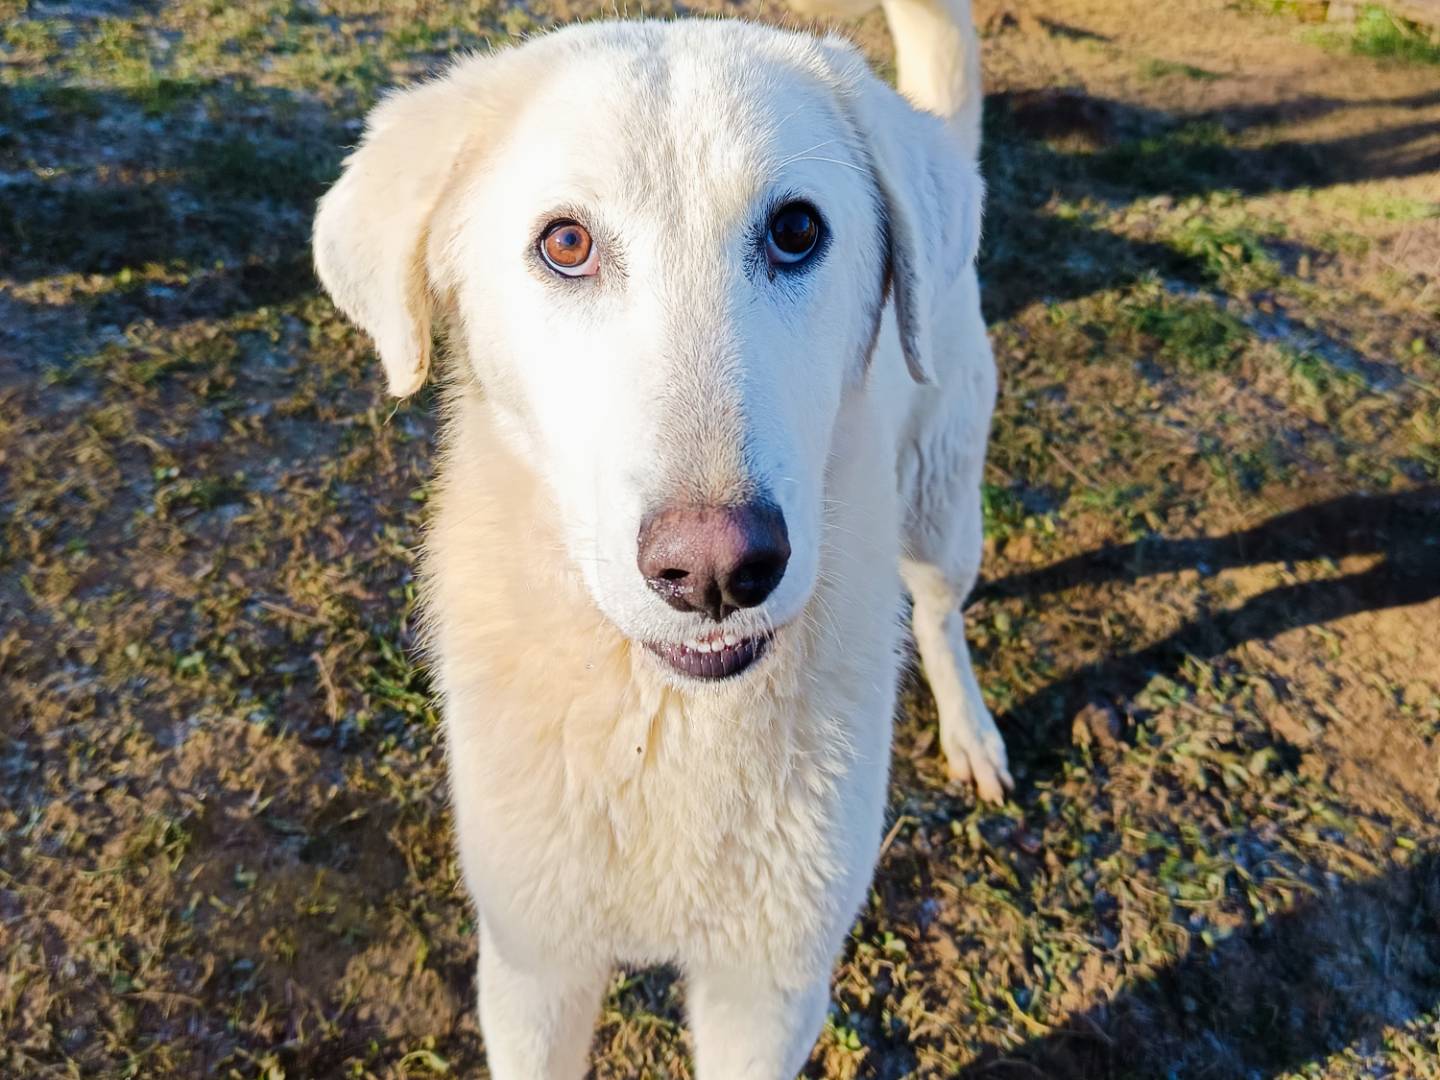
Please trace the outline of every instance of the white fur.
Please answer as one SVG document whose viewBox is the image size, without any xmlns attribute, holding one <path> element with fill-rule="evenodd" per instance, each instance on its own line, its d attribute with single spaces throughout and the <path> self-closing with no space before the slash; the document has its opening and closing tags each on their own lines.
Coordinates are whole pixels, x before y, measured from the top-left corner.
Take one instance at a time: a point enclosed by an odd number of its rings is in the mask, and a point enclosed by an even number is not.
<svg viewBox="0 0 1440 1080">
<path fill-rule="evenodd" d="M 972 269 L 980 216 L 978 58 L 966 0 L 886 0 L 909 103 L 878 81 L 848 44 L 734 22 L 616 23 L 571 27 L 499 54 L 462 60 L 441 78 L 391 96 L 373 112 L 363 142 L 320 207 L 315 234 L 316 267 L 338 305 L 374 338 L 394 393 L 413 393 L 427 375 L 433 314 L 450 329 L 454 355 L 438 505 L 424 565 L 432 649 L 446 721 L 461 860 L 481 918 L 480 1011 L 493 1076 L 581 1077 L 598 1000 L 615 963 L 674 962 L 684 969 L 700 1080 L 792 1077 L 804 1062 L 827 1007 L 830 966 L 865 894 L 878 850 L 901 644 L 901 577 L 914 598 L 913 631 L 936 697 L 950 769 L 996 800 L 1009 782 L 1003 746 L 975 683 L 958 608 L 980 568 L 979 480 L 996 382 Z M 761 606 L 730 615 L 725 628 L 744 636 L 775 629 L 768 653 L 750 670 L 719 684 L 683 679 L 642 646 L 694 638 L 703 617 L 670 609 L 647 588 L 635 564 L 640 520 L 671 500 L 720 503 L 767 491 L 786 517 L 793 554 L 781 584 Z M 825 218 L 831 243 L 802 277 L 770 276 L 755 253 L 767 206 L 789 196 L 811 200 Z M 555 217 L 583 219 L 600 246 L 601 275 L 582 283 L 558 278 L 534 257 L 538 232 Z"/>
</svg>

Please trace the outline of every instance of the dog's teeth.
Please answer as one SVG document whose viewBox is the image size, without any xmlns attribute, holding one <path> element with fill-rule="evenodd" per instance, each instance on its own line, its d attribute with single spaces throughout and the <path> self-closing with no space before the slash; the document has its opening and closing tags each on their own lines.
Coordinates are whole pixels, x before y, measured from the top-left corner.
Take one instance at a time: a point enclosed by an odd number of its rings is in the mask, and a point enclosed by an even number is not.
<svg viewBox="0 0 1440 1080">
<path fill-rule="evenodd" d="M 739 637 L 730 633 L 726 633 L 723 638 L 724 647 L 735 647 L 739 642 Z"/>
<path fill-rule="evenodd" d="M 712 651 L 712 645 L 707 641 L 697 641 L 693 647 L 698 653 L 707 654 Z"/>
</svg>

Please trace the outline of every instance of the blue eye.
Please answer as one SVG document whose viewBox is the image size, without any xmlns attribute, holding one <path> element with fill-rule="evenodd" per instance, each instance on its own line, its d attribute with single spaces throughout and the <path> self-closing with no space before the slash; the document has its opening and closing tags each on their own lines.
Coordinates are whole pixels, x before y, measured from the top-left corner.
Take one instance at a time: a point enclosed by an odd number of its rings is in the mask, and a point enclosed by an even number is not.
<svg viewBox="0 0 1440 1080">
<path fill-rule="evenodd" d="M 767 232 L 766 244 L 767 254 L 773 265 L 794 266 L 806 260 L 816 249 L 821 233 L 821 224 L 818 212 L 808 203 L 801 201 L 785 203 L 771 217 Z"/>
</svg>

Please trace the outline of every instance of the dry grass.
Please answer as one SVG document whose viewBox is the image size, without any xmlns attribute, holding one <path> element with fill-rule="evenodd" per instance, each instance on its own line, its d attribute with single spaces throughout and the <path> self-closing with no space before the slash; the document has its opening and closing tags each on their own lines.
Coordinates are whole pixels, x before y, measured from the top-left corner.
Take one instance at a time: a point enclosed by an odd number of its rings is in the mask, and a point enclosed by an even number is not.
<svg viewBox="0 0 1440 1080">
<path fill-rule="evenodd" d="M 810 1072 L 833 1077 L 1440 1076 L 1440 413 L 1440 92 L 1433 67 L 1324 51 L 1293 20 L 1208 0 L 1168 24 L 1136 0 L 1063 0 L 1040 17 L 987 8 L 989 217 L 983 270 L 1004 386 L 987 488 L 987 578 L 972 606 L 973 644 L 1021 781 L 1013 801 L 997 811 L 943 785 L 927 691 L 911 681 L 897 738 L 892 840 L 836 978 L 833 1011 Z M 316 0 L 255 5 L 98 3 L 4 9 L 0 0 L 0 1047 L 4 1076 L 280 1077 L 474 1075 L 484 1069 L 470 986 L 476 939 L 452 854 L 435 713 L 409 651 L 414 549 L 424 516 L 433 425 L 429 401 L 392 406 L 365 344 L 318 295 L 305 251 L 309 210 L 377 92 L 460 47 L 505 40 L 589 7 Z M 597 1077 L 688 1077 L 679 982 L 654 972 L 618 975 L 597 1035 Z M 855 31 L 886 62 L 874 17 Z"/>
</svg>

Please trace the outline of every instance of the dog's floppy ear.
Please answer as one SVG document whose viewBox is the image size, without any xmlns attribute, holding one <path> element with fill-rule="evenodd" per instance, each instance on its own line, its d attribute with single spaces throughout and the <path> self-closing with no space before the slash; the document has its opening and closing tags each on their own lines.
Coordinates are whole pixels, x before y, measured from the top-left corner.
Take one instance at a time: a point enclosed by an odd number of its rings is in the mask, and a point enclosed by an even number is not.
<svg viewBox="0 0 1440 1080">
<path fill-rule="evenodd" d="M 885 213 L 892 285 L 902 350 L 911 376 L 921 384 L 934 382 L 934 328 L 938 303 L 977 254 L 984 189 L 971 139 L 965 133 L 931 113 L 920 111 L 873 74 L 863 59 L 848 46 L 839 49 L 841 65 L 841 100 L 867 146 Z"/>
<path fill-rule="evenodd" d="M 314 227 L 313 252 L 318 275 L 337 306 L 372 338 L 385 370 L 390 391 L 399 398 L 416 392 L 424 382 L 430 361 L 433 296 L 426 255 L 428 225 L 470 145 L 484 138 L 496 115 L 495 87 L 503 69 L 514 64 L 514 51 L 464 60 L 440 78 L 391 94 L 370 112 L 359 147 L 346 160 L 341 177 L 320 201 Z"/>
</svg>

